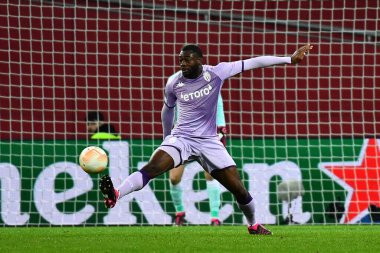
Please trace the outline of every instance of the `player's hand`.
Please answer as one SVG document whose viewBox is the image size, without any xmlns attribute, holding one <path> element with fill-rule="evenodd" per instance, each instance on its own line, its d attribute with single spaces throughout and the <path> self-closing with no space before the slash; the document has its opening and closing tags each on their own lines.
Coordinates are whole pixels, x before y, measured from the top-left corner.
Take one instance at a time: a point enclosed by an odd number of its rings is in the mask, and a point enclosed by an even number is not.
<svg viewBox="0 0 380 253">
<path fill-rule="evenodd" d="M 291 63 L 293 64 L 297 64 L 301 61 L 303 60 L 303 59 L 313 47 L 312 45 L 308 44 L 305 45 L 301 47 L 297 50 L 295 51 L 291 57 Z"/>
<path fill-rule="evenodd" d="M 216 131 L 218 131 L 219 139 L 223 144 L 226 148 L 226 144 L 227 128 L 224 126 L 218 126 L 218 130 Z"/>
</svg>

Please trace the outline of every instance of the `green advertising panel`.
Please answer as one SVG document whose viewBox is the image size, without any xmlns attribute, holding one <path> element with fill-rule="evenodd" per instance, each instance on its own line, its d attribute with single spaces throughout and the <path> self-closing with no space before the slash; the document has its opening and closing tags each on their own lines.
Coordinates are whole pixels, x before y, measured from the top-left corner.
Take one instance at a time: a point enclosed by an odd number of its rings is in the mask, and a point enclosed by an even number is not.
<svg viewBox="0 0 380 253">
<path fill-rule="evenodd" d="M 98 186 L 101 175 L 110 174 L 116 186 L 122 182 L 132 172 L 142 168 L 161 140 L 123 140 L 102 142 L 94 141 L 0 141 L 1 226 L 94 225 L 143 225 L 154 224 L 169 225 L 173 223 L 174 207 L 170 198 L 168 175 L 164 174 L 153 180 L 144 188 L 121 199 L 113 209 L 105 208 Z M 248 140 L 232 139 L 228 144 L 228 150 L 236 162 L 245 185 L 253 197 L 256 205 L 255 215 L 257 221 L 266 224 L 282 224 L 297 223 L 301 224 L 352 223 L 378 222 L 379 198 L 379 172 L 377 164 L 380 164 L 377 139 L 315 139 L 280 139 Z M 188 224 L 208 224 L 210 220 L 207 191 L 202 168 L 196 163 L 187 164 L 181 184 L 184 191 L 184 204 Z M 109 155 L 109 166 L 103 173 L 94 175 L 87 174 L 78 166 L 78 156 L 83 149 L 92 145 L 102 147 Z M 245 221 L 232 196 L 226 189 L 222 187 L 220 218 L 224 224 L 243 224 Z"/>
</svg>

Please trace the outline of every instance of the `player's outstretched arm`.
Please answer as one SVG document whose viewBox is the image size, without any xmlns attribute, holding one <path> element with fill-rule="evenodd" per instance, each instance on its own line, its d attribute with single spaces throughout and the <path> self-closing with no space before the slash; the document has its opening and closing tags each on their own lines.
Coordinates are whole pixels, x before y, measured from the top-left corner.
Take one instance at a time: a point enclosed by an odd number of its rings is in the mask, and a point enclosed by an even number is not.
<svg viewBox="0 0 380 253">
<path fill-rule="evenodd" d="M 235 75 L 245 71 L 250 70 L 272 66 L 282 64 L 298 64 L 313 47 L 312 45 L 306 44 L 294 52 L 292 56 L 281 57 L 273 56 L 261 56 L 248 59 L 242 61 L 228 62 L 223 62 L 217 65 L 216 68 L 220 68 L 220 77 L 224 80 Z"/>
<path fill-rule="evenodd" d="M 314 47 L 312 45 L 308 44 L 306 44 L 295 51 L 291 57 L 291 63 L 293 64 L 297 64 L 302 61 L 306 54 L 307 55 L 309 51 L 310 50 Z"/>
</svg>

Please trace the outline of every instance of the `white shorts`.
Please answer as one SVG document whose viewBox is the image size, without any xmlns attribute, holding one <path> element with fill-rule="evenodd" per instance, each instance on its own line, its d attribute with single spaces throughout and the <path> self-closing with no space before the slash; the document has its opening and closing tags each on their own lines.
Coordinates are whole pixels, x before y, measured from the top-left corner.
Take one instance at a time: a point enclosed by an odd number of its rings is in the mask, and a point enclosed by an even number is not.
<svg viewBox="0 0 380 253">
<path fill-rule="evenodd" d="M 232 166 L 236 166 L 236 164 L 226 149 L 217 136 L 213 137 L 205 138 L 199 138 L 180 136 L 176 136 L 168 135 L 162 143 L 157 149 L 162 150 L 169 154 L 173 158 L 175 167 L 185 163 L 190 159 L 194 158 L 199 161 L 204 168 L 210 173 L 214 170 L 224 169 Z"/>
</svg>

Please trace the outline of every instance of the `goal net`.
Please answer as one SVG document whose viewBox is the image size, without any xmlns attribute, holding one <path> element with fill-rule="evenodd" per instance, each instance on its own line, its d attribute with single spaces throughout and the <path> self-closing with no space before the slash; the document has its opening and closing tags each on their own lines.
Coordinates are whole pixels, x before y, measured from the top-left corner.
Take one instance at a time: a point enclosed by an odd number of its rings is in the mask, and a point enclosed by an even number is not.
<svg viewBox="0 0 380 253">
<path fill-rule="evenodd" d="M 1 226 L 78 225 L 124 225 L 173 224 L 175 211 L 171 196 L 168 172 L 153 180 L 142 190 L 126 196 L 111 210 L 105 208 L 98 187 L 100 175 L 88 175 L 78 167 L 78 156 L 85 147 L 96 144 L 106 150 L 110 159 L 108 171 L 117 186 L 131 173 L 142 168 L 162 139 L 161 113 L 164 87 L 169 76 L 179 70 L 178 55 L 182 46 L 188 43 L 196 43 L 203 49 L 205 63 L 210 65 L 265 55 L 289 56 L 300 46 L 310 42 L 314 48 L 299 65 L 286 65 L 247 71 L 225 81 L 222 93 L 227 130 L 227 149 L 236 162 L 242 179 L 255 201 L 257 221 L 266 224 L 287 224 L 376 223 L 380 221 L 380 156 L 379 152 L 380 112 L 380 73 L 378 32 L 380 28 L 380 10 L 378 1 L 153 1 L 105 0 L 101 1 L 63 0 L 50 1 L 36 0 L 5 0 L 0 2 L 0 146 Z M 181 183 L 187 224 L 210 224 L 209 198 L 202 168 L 196 163 L 187 165 Z M 231 193 L 221 186 L 219 219 L 226 225 L 242 225 L 245 221 Z M 112 124 L 121 140 L 95 140 L 90 138 L 87 112 L 102 112 L 105 124 Z"/>
</svg>

